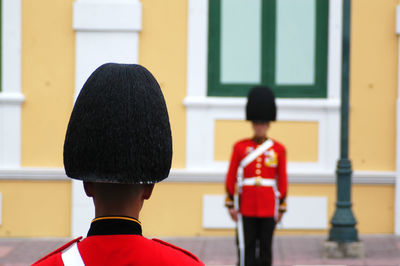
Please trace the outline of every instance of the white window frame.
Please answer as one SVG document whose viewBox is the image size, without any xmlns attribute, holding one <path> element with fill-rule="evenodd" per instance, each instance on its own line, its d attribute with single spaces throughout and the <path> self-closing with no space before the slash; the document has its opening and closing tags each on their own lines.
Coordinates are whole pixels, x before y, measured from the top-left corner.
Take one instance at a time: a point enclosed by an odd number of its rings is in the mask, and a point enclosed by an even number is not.
<svg viewBox="0 0 400 266">
<path fill-rule="evenodd" d="M 222 173 L 226 172 L 228 162 L 218 162 L 214 160 L 214 126 L 216 120 L 243 120 L 245 116 L 244 109 L 246 98 L 214 97 L 207 97 L 208 14 L 208 0 L 189 0 L 188 27 L 188 56 L 187 79 L 187 96 L 184 100 L 187 113 L 186 172 L 197 173 Z M 335 170 L 336 161 L 339 157 L 340 121 L 341 56 L 342 25 L 342 0 L 330 0 L 329 7 L 328 69 L 327 99 L 277 99 L 278 121 L 309 121 L 318 123 L 318 162 L 288 162 L 288 168 L 289 174 L 296 175 L 314 174 L 318 176 L 333 175 Z"/>
</svg>

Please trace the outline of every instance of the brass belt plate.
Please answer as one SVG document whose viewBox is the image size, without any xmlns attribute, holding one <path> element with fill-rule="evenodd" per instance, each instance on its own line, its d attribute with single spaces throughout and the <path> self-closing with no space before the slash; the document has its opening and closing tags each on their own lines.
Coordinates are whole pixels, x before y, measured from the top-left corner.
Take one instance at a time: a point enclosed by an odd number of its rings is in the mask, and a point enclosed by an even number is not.
<svg viewBox="0 0 400 266">
<path fill-rule="evenodd" d="M 261 186 L 262 184 L 262 177 L 258 177 L 260 176 L 256 177 L 255 186 Z"/>
</svg>

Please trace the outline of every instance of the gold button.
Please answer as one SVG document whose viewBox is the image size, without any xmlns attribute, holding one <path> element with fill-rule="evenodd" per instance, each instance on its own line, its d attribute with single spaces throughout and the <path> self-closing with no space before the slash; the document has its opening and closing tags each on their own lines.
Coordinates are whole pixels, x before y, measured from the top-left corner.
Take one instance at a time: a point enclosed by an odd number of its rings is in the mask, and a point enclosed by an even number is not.
<svg viewBox="0 0 400 266">
<path fill-rule="evenodd" d="M 261 170 L 259 169 L 257 169 L 256 172 L 257 175 L 261 174 Z"/>
<path fill-rule="evenodd" d="M 256 166 L 257 168 L 261 168 L 262 165 L 259 163 L 257 163 Z"/>
<path fill-rule="evenodd" d="M 260 158 L 259 156 L 257 159 L 257 162 L 261 162 L 262 160 L 261 156 Z"/>
</svg>

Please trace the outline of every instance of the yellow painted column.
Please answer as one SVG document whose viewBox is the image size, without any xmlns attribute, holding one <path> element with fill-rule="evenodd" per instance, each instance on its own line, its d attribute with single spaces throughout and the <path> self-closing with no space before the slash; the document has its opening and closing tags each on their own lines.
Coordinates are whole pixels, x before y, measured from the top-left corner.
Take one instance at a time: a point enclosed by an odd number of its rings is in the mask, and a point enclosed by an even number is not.
<svg viewBox="0 0 400 266">
<path fill-rule="evenodd" d="M 67 124 L 73 104 L 75 59 L 75 36 L 72 26 L 72 0 L 64 1 L 40 0 L 42 1 L 22 1 L 22 84 L 22 90 L 25 97 L 25 101 L 22 107 L 22 157 L 21 163 L 23 167 L 63 167 L 62 156 L 63 145 Z"/>
</svg>

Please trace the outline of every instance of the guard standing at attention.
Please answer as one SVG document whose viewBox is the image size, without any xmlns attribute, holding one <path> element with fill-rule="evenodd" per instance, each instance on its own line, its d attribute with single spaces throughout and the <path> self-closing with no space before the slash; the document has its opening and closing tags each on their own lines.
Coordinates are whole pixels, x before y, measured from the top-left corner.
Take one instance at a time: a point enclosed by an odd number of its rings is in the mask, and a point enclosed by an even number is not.
<svg viewBox="0 0 400 266">
<path fill-rule="evenodd" d="M 252 138 L 244 139 L 238 142 L 234 146 L 226 179 L 226 186 L 227 196 L 225 204 L 232 219 L 237 222 L 237 232 L 239 264 L 248 266 L 259 265 L 272 265 L 272 239 L 275 226 L 280 220 L 286 209 L 285 201 L 287 190 L 286 154 L 284 145 L 268 137 L 267 133 L 271 122 L 276 120 L 276 107 L 274 95 L 268 87 L 253 87 L 249 93 L 246 108 L 246 119 L 251 121 L 254 134 Z"/>
<path fill-rule="evenodd" d="M 144 201 L 150 198 L 154 184 L 166 178 L 169 174 L 172 157 L 172 141 L 168 113 L 162 92 L 156 80 L 148 70 L 139 65 L 109 63 L 101 66 L 93 72 L 84 85 L 74 106 L 68 126 L 64 146 L 64 164 L 67 176 L 82 181 L 87 196 L 92 197 L 95 207 L 95 218 L 92 222 L 86 238 L 77 238 L 38 261 L 34 265 L 167 265 L 205 265 L 189 252 L 157 239 L 148 239 L 142 236 L 142 230 L 139 215 Z"/>
</svg>

